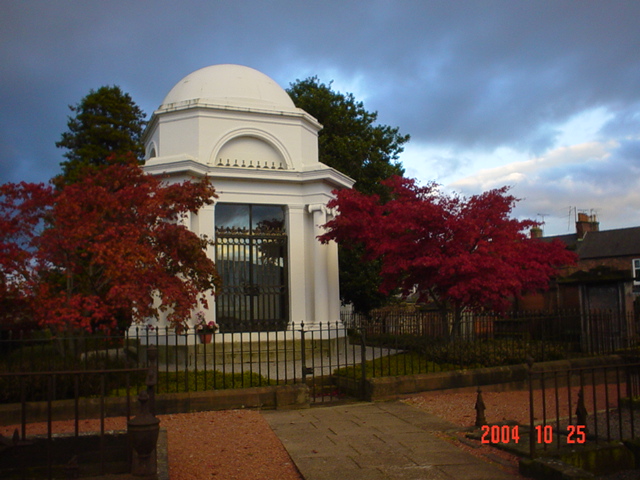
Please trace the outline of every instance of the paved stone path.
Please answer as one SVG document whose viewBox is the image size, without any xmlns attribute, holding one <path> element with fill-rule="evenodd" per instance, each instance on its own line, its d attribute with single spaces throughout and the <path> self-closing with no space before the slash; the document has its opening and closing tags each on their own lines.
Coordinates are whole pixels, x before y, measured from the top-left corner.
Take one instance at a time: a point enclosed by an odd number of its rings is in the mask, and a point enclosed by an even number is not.
<svg viewBox="0 0 640 480">
<path fill-rule="evenodd" d="M 283 443 L 305 480 L 453 480 L 512 480 L 516 478 L 498 467 L 480 459 L 435 436 L 430 432 L 454 429 L 454 425 L 411 406 L 398 402 L 383 403 L 365 403 L 287 411 L 264 411 L 264 416 Z"/>
</svg>

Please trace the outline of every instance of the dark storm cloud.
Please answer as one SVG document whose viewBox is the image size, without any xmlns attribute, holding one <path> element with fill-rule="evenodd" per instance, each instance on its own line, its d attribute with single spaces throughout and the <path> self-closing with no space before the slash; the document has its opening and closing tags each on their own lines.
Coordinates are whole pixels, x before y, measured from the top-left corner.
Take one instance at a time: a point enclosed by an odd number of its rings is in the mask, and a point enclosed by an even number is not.
<svg viewBox="0 0 640 480">
<path fill-rule="evenodd" d="M 379 121 L 398 127 L 423 145 L 445 145 L 459 151 L 507 146 L 538 154 L 555 145 L 559 124 L 587 110 L 602 106 L 614 114 L 602 133 L 615 138 L 638 127 L 640 56 L 639 2 L 596 2 L 428 1 L 320 2 L 278 1 L 180 1 L 135 2 L 125 1 L 20 1 L 5 1 L 0 19 L 0 180 L 46 180 L 57 171 L 63 152 L 53 146 L 66 127 L 67 104 L 75 104 L 91 90 L 107 84 L 120 84 L 149 115 L 175 83 L 194 70 L 215 63 L 241 63 L 265 72 L 285 87 L 297 78 L 318 74 L 324 83 L 336 79 L 336 86 L 358 80 L 366 98 L 365 107 L 379 112 Z M 453 159 L 449 169 L 467 161 Z"/>
<path fill-rule="evenodd" d="M 487 3 L 473 4 L 460 23 L 452 22 L 447 43 L 425 31 L 424 46 L 432 42 L 439 47 L 417 59 L 425 66 L 409 73 L 410 78 L 392 97 L 400 100 L 394 110 L 394 119 L 417 135 L 434 142 L 491 148 L 501 145 L 510 145 L 539 153 L 553 144 L 556 133 L 553 127 L 585 109 L 597 106 L 615 106 L 637 101 L 640 76 L 640 33 L 634 24 L 640 9 L 638 3 L 580 2 L 514 2 L 505 8 L 485 9 Z M 405 107 L 413 104 L 423 106 L 423 117 L 417 119 L 415 109 Z"/>
</svg>

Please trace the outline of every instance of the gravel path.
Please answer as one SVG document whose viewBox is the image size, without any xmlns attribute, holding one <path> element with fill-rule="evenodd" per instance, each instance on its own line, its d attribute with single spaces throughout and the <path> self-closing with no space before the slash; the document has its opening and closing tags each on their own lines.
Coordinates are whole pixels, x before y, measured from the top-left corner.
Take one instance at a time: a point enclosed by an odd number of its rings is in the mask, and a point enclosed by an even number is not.
<svg viewBox="0 0 640 480">
<path fill-rule="evenodd" d="M 185 414 L 160 415 L 161 427 L 167 429 L 169 456 L 169 472 L 171 480 L 202 480 L 206 479 L 243 480 L 303 480 L 286 451 L 259 411 L 245 410 L 222 411 Z M 105 419 L 105 430 L 126 430 L 126 417 Z M 80 432 L 100 431 L 100 424 L 98 420 L 81 421 Z M 74 422 L 53 422 L 53 431 L 57 433 L 74 431 Z M 26 435 L 47 434 L 47 424 L 29 424 Z M 0 435 L 11 436 L 16 426 L 0 427 Z"/>
<path fill-rule="evenodd" d="M 427 392 L 411 396 L 404 401 L 450 421 L 463 427 L 473 426 L 476 418 L 475 404 L 477 392 L 459 393 L 435 392 Z M 481 392 L 486 407 L 485 414 L 487 423 L 494 423 L 511 420 L 523 424 L 529 424 L 529 391 L 493 392 Z M 568 417 L 570 410 L 575 423 L 575 411 L 579 388 L 571 388 L 571 405 L 568 401 L 567 388 L 559 388 L 559 412 L 560 418 Z M 555 392 L 550 388 L 545 394 L 546 414 L 547 420 L 556 416 Z M 537 389 L 534 393 L 534 421 L 541 421 L 543 417 L 543 405 L 541 392 Z M 599 410 L 605 407 L 607 396 L 604 387 L 600 386 L 596 389 L 596 405 Z M 585 397 L 585 405 L 590 413 L 593 409 L 593 391 L 588 387 Z M 610 406 L 616 397 L 615 386 L 610 385 L 608 394 Z"/>
</svg>

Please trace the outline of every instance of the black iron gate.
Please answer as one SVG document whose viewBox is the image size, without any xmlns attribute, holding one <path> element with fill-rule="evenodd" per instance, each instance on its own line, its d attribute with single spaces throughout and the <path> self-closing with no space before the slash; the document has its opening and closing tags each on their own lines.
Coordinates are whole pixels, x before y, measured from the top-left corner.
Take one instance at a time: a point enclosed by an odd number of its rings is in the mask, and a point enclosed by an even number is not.
<svg viewBox="0 0 640 480">
<path fill-rule="evenodd" d="M 302 381 L 309 386 L 310 400 L 313 404 L 329 402 L 349 398 L 367 399 L 365 390 L 367 350 L 362 332 L 357 329 L 348 330 L 339 322 L 315 325 L 307 330 L 304 323 L 294 330 L 299 337 L 300 369 Z"/>
<path fill-rule="evenodd" d="M 287 262 L 287 236 L 281 233 L 263 234 L 250 234 L 226 232 L 218 232 L 216 240 L 216 266 L 223 280 L 223 285 L 216 300 L 216 317 L 222 332 L 244 332 L 277 331 L 286 329 L 289 320 L 288 315 Z"/>
</svg>

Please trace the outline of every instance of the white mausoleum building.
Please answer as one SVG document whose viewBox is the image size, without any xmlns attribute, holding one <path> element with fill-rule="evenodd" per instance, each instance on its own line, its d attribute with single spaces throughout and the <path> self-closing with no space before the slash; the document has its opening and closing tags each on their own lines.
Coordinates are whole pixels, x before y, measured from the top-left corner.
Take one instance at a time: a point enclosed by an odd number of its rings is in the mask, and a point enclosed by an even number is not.
<svg viewBox="0 0 640 480">
<path fill-rule="evenodd" d="M 240 332 L 284 330 L 293 322 L 311 326 L 339 320 L 340 301 L 339 296 L 337 244 L 322 245 L 316 238 L 331 215 L 326 206 L 335 188 L 351 188 L 354 180 L 318 161 L 318 132 L 322 127 L 313 117 L 295 106 L 288 94 L 269 77 L 251 68 L 235 65 L 214 65 L 191 73 L 173 87 L 153 114 L 144 135 L 146 153 L 145 172 L 164 176 L 170 181 L 181 181 L 209 175 L 219 196 L 215 204 L 204 208 L 189 218 L 189 228 L 216 240 L 208 253 L 214 260 L 223 281 L 223 286 L 216 299 L 211 298 L 206 316 L 219 324 L 222 332 Z"/>
</svg>

